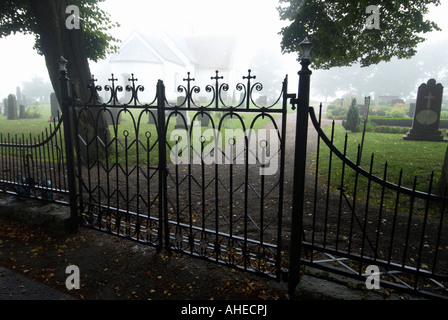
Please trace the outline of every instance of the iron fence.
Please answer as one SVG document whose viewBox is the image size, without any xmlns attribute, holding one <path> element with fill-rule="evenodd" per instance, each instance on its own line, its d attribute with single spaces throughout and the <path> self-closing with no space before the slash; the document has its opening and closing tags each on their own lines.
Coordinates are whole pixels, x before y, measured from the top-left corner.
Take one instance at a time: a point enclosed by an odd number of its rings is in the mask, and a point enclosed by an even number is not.
<svg viewBox="0 0 448 320">
<path fill-rule="evenodd" d="M 0 134 L 0 192 L 16 195 L 23 198 L 33 198 L 48 201 L 52 201 L 63 204 L 68 204 L 68 186 L 65 161 L 66 157 L 64 141 L 64 136 L 61 129 L 62 125 L 62 118 L 58 117 L 54 119 L 52 124 L 38 135 L 20 135 Z"/>
<path fill-rule="evenodd" d="M 350 143 L 347 134 L 342 152 L 335 146 L 334 121 L 331 128 L 331 136 L 327 136 L 321 128 L 321 111 L 317 119 L 313 108 L 309 108 L 310 118 L 314 128 L 318 132 L 317 151 L 314 169 L 314 192 L 309 195 L 310 203 L 305 210 L 310 216 L 304 215 L 305 239 L 303 243 L 304 254 L 302 261 L 305 264 L 365 281 L 373 274 L 367 270 L 369 266 L 375 266 L 381 286 L 434 298 L 448 298 L 447 282 L 448 278 L 447 259 L 448 231 L 446 221 L 446 191 L 444 195 L 435 195 L 433 183 L 434 172 L 430 177 L 426 191 L 417 191 L 417 177 L 413 181 L 413 185 L 409 188 L 402 185 L 403 172 L 399 172 L 398 183 L 389 182 L 387 162 L 382 172 L 373 173 L 375 158 L 372 153 L 367 170 L 361 166 L 361 153 L 358 146 L 357 159 L 348 159 L 347 154 L 347 147 Z M 319 160 L 323 151 L 329 161 L 324 173 L 320 166 Z M 348 179 L 352 180 L 349 188 Z"/>
<path fill-rule="evenodd" d="M 257 99 L 255 95 L 263 89 L 262 84 L 252 82 L 256 78 L 249 71 L 244 83 L 238 83 L 234 89 L 241 99 L 234 99 L 235 94 L 229 94 L 230 86 L 222 81 L 217 70 L 210 85 L 204 87 L 209 99 L 199 101 L 200 88 L 194 85 L 189 73 L 183 86 L 178 87 L 179 96 L 175 102 L 167 101 L 163 81 L 157 83 L 154 101 L 140 104 L 139 93 L 145 90 L 132 75 L 126 88 L 116 85 L 113 74 L 109 84 L 103 87 L 92 84 L 92 99 L 86 103 L 74 99 L 71 108 L 77 110 L 75 124 L 79 205 L 83 222 L 87 226 L 151 245 L 159 249 L 166 248 L 279 279 L 287 268 L 283 244 L 287 239 L 283 229 L 284 202 L 283 195 L 285 141 L 288 98 L 286 77 L 278 97 L 269 102 L 267 98 Z M 97 128 L 96 122 L 109 118 L 110 136 L 108 142 L 99 138 L 101 134 L 85 126 L 85 118 Z M 95 98 L 104 89 L 109 94 L 104 103 Z M 129 96 L 120 98 L 119 93 L 127 90 Z"/>
<path fill-rule="evenodd" d="M 347 139 L 343 151 L 339 150 L 321 128 L 321 112 L 318 119 L 309 104 L 310 60 L 306 56 L 301 62 L 298 96 L 288 93 L 288 77 L 284 80 L 279 96 L 270 100 L 260 95 L 263 89 L 250 70 L 234 88 L 228 85 L 217 70 L 202 91 L 188 73 L 175 101 L 168 101 L 163 81 L 158 80 L 151 102 L 141 102 L 138 94 L 146 90 L 132 74 L 126 87 L 118 85 L 112 74 L 107 85 L 99 86 L 93 77 L 89 87 L 91 94 L 89 101 L 79 101 L 64 68 L 66 61 L 61 58 L 61 107 L 64 119 L 57 119 L 47 131 L 36 137 L 14 137 L 0 135 L 0 192 L 70 205 L 73 226 L 81 225 L 163 249 L 175 251 L 288 282 L 291 295 L 300 279 L 302 265 L 311 266 L 363 280 L 372 275 L 368 267 L 373 265 L 380 269 L 382 285 L 431 297 L 447 298 L 447 262 L 446 197 L 434 194 L 432 177 L 425 192 L 416 190 L 416 180 L 410 189 L 401 185 L 401 174 L 397 185 L 388 181 L 386 165 L 381 176 L 372 172 L 373 156 L 368 170 L 346 156 Z M 308 122 L 317 133 L 317 154 L 313 177 L 307 172 Z M 321 147 L 329 151 L 329 170 L 324 182 L 319 164 Z M 287 136 L 288 109 L 296 109 L 295 138 Z M 341 170 L 335 179 L 330 169 L 336 161 L 341 162 Z M 349 170 L 355 183 L 353 190 L 348 190 L 346 181 Z M 391 208 L 385 208 L 384 201 L 390 197 L 394 204 Z M 292 150 L 286 150 L 286 140 L 294 141 Z M 293 188 L 284 186 L 287 179 L 292 182 Z M 286 162 L 289 155 L 294 160 Z"/>
</svg>

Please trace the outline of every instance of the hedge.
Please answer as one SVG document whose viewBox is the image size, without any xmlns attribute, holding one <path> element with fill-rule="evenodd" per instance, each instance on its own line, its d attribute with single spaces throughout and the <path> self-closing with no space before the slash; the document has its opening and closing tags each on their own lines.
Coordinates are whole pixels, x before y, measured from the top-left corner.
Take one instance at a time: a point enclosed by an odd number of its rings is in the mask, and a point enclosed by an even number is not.
<svg viewBox="0 0 448 320">
<path fill-rule="evenodd" d="M 411 128 L 413 119 L 411 118 L 392 118 L 373 116 L 369 116 L 368 120 L 379 126 L 391 126 L 406 127 Z M 444 129 L 448 129 L 448 119 L 441 119 L 440 121 L 439 128 Z M 346 116 L 335 116 L 330 118 L 337 120 L 346 120 Z"/>
<path fill-rule="evenodd" d="M 388 118 L 382 117 L 370 116 L 368 119 L 373 123 L 377 125 L 392 126 L 409 127 L 409 129 L 412 125 L 413 118 Z M 441 119 L 440 121 L 439 128 L 448 129 L 448 119 Z"/>
</svg>

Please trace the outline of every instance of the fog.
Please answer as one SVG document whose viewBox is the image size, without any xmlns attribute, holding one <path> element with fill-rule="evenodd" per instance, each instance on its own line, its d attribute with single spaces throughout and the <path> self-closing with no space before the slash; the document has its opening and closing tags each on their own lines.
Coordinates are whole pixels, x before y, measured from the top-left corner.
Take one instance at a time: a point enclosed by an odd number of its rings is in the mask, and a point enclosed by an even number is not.
<svg viewBox="0 0 448 320">
<path fill-rule="evenodd" d="M 280 48 L 280 37 L 278 33 L 285 22 L 279 20 L 277 9 L 278 0 L 245 0 L 241 1 L 231 0 L 194 0 L 190 1 L 180 0 L 106 0 L 100 6 L 111 15 L 111 19 L 120 23 L 122 27 L 112 30 L 114 36 L 124 41 L 132 31 L 150 32 L 157 29 L 174 33 L 180 36 L 229 34 L 237 37 L 241 46 L 239 55 L 234 59 L 249 68 L 254 68 L 261 81 L 281 82 L 287 73 L 290 77 L 290 88 L 295 91 L 297 75 L 300 65 L 295 59 L 295 55 L 282 55 Z M 432 76 L 447 87 L 448 64 L 447 57 L 448 29 L 447 12 L 448 5 L 446 1 L 427 17 L 437 22 L 444 31 L 428 34 L 428 41 L 421 45 L 415 58 L 406 61 L 396 60 L 367 68 L 336 68 L 329 71 L 314 70 L 311 84 L 313 100 L 333 99 L 347 92 L 355 92 L 361 95 L 401 95 L 405 98 L 412 98 L 412 88 L 416 89 L 419 83 Z M 2 57 L 0 64 L 0 99 L 15 91 L 17 86 L 23 86 L 23 82 L 30 81 L 37 76 L 49 82 L 44 58 L 38 55 L 33 48 L 33 36 L 17 34 L 0 40 L 0 50 Z M 93 73 L 97 72 L 99 65 L 91 62 L 91 69 Z M 390 74 L 398 78 L 394 82 L 388 83 L 383 79 L 392 80 Z M 262 69 L 262 65 L 268 65 L 267 69 Z M 274 62 L 266 64 L 266 59 Z M 342 83 L 341 78 L 347 80 Z"/>
</svg>

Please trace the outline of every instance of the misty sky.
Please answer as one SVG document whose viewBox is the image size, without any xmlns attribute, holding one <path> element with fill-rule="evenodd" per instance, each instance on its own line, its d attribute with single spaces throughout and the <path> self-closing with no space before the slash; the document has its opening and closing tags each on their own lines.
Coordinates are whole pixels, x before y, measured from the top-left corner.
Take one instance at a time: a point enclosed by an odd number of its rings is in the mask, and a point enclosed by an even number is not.
<svg viewBox="0 0 448 320">
<path fill-rule="evenodd" d="M 111 15 L 112 20 L 121 23 L 121 28 L 113 30 L 113 35 L 123 40 L 133 29 L 150 30 L 155 26 L 183 35 L 198 34 L 235 34 L 246 43 L 248 49 L 256 53 L 258 45 L 264 47 L 268 46 L 280 52 L 280 37 L 278 33 L 285 22 L 279 20 L 277 9 L 278 0 L 192 0 L 188 1 L 182 0 L 107 0 L 100 6 Z M 21 86 L 21 81 L 29 81 L 35 74 L 48 81 L 48 74 L 43 57 L 37 55 L 33 49 L 33 37 L 16 34 L 0 40 L 0 50 L 2 58 L 0 62 L 1 75 L 0 80 L 0 99 L 15 91 L 16 86 Z M 445 31 L 429 36 L 434 40 L 448 35 L 448 6 L 445 0 L 445 4 L 432 11 L 429 17 L 439 24 Z M 292 70 L 287 72 L 292 76 L 296 75 L 299 67 L 293 55 L 283 56 L 286 65 Z"/>
</svg>

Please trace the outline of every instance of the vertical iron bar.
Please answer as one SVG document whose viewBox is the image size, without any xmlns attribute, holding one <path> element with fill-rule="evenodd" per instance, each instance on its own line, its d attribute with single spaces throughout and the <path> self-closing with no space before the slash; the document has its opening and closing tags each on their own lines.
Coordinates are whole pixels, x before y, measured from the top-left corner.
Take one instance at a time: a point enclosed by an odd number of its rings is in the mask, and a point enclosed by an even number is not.
<svg viewBox="0 0 448 320">
<path fill-rule="evenodd" d="M 421 267 L 421 262 L 423 247 L 424 247 L 426 228 L 429 213 L 430 201 L 430 197 L 432 193 L 432 188 L 434 176 L 434 170 L 431 175 L 428 189 L 427 193 L 427 197 L 423 222 L 421 235 L 420 242 L 419 250 L 417 258 L 417 263 L 416 268 L 417 272 L 415 273 L 414 284 L 414 290 L 417 290 L 418 282 L 418 277 Z"/>
<path fill-rule="evenodd" d="M 379 212 L 378 218 L 377 229 L 377 234 L 375 247 L 375 251 L 374 260 L 377 260 L 379 251 L 378 249 L 380 233 L 380 229 L 382 221 L 383 203 L 384 201 L 385 185 L 387 174 L 388 164 L 386 161 L 384 168 L 382 189 L 381 192 L 381 196 Z"/>
<path fill-rule="evenodd" d="M 340 192 L 338 210 L 337 228 L 336 237 L 336 243 L 335 248 L 336 252 L 338 250 L 339 242 L 339 237 L 341 221 L 342 208 L 342 204 L 344 189 L 345 166 L 346 165 L 345 160 L 347 150 L 348 138 L 348 134 L 346 133 L 345 135 L 344 150 L 343 152 L 344 158 L 342 162 L 342 169 L 341 176 L 340 189 L 339 187 Z"/>
<path fill-rule="evenodd" d="M 219 193 L 218 191 L 219 187 L 218 178 L 219 180 L 218 161 L 218 151 L 221 146 L 217 144 L 220 142 L 220 131 L 215 129 L 214 128 L 215 149 L 214 147 L 215 165 L 215 241 L 214 245 L 215 259 L 217 262 L 219 259 L 219 250 L 220 252 L 219 243 Z M 233 158 L 232 161 L 233 163 Z"/>
<path fill-rule="evenodd" d="M 355 180 L 353 196 L 353 201 L 351 210 L 352 210 L 351 214 L 351 218 L 349 235 L 348 240 L 349 238 L 348 248 L 347 252 L 350 254 L 351 252 L 353 229 L 354 220 L 356 216 L 356 209 L 355 211 L 356 206 L 357 192 L 358 186 L 359 172 L 360 171 L 356 170 L 355 175 Z M 357 159 L 356 162 L 358 167 L 357 168 L 358 170 L 360 163 L 360 145 L 358 145 Z"/>
<path fill-rule="evenodd" d="M 202 228 L 200 248 L 201 255 L 206 256 L 206 229 L 205 231 L 206 223 L 206 217 L 207 219 L 205 201 L 206 201 L 205 196 L 205 181 L 206 177 L 205 172 L 205 167 L 204 158 L 203 160 L 205 138 L 201 140 L 201 177 L 202 175 L 201 183 L 201 195 L 202 217 Z"/>
<path fill-rule="evenodd" d="M 295 288 L 300 281 L 302 247 L 303 225 L 303 215 L 304 203 L 305 183 L 306 167 L 307 145 L 308 123 L 309 100 L 310 80 L 311 70 L 308 68 L 311 62 L 309 58 L 302 58 L 301 62 L 302 68 L 299 72 L 299 81 L 298 96 L 295 100 L 298 108 L 297 113 L 295 147 L 293 194 L 291 225 L 291 242 L 290 263 L 288 291 L 290 296 L 293 296 Z"/>
<path fill-rule="evenodd" d="M 362 233 L 363 233 L 362 237 L 361 252 L 360 256 L 362 261 L 364 254 L 365 241 L 366 239 L 370 242 L 368 239 L 367 230 L 367 226 L 368 214 L 371 185 L 371 180 L 369 177 L 368 181 L 365 210 L 363 228 Z M 371 158 L 369 170 L 369 174 L 372 175 L 373 166 L 374 160 L 374 153 L 372 153 Z M 361 275 L 362 271 L 362 263 L 360 263 L 359 272 Z"/>
<path fill-rule="evenodd" d="M 277 241 L 276 268 L 276 277 L 278 281 L 280 281 L 281 273 L 282 251 L 282 238 L 283 216 L 283 205 L 284 183 L 285 152 L 286 146 L 286 134 L 287 120 L 288 112 L 287 114 L 288 100 L 290 97 L 287 92 L 288 88 L 288 76 L 286 76 L 282 88 L 283 92 L 282 107 L 282 125 L 281 134 L 280 155 L 281 159 L 280 160 L 279 191 L 278 212 Z"/>
<path fill-rule="evenodd" d="M 363 149 L 365 136 L 367 124 L 369 111 L 370 103 L 370 97 L 365 97 L 364 105 L 366 110 L 366 114 L 365 116 L 363 130 L 361 143 L 360 154 L 360 161 L 361 161 Z"/>
<path fill-rule="evenodd" d="M 324 249 L 326 247 L 327 235 L 327 231 L 328 213 L 329 209 L 330 189 L 331 180 L 332 166 L 333 152 L 331 148 L 330 151 L 329 159 L 328 172 L 327 183 L 326 202 L 324 220 L 324 234 L 323 245 Z M 334 136 L 335 122 L 333 119 L 332 124 L 331 137 L 330 141 L 333 146 L 334 140 Z"/>
<path fill-rule="evenodd" d="M 405 246 L 403 252 L 402 267 L 404 270 L 406 263 L 406 257 L 407 251 L 409 244 L 409 240 L 411 223 L 413 214 L 413 210 L 415 198 L 415 194 L 417 181 L 417 177 L 414 177 L 412 192 L 412 194 L 410 202 L 410 208 L 408 218 L 406 235 Z"/>
<path fill-rule="evenodd" d="M 442 205 L 440 213 L 439 228 L 437 235 L 437 238 L 435 248 L 435 253 L 433 263 L 432 273 L 435 273 L 436 269 L 437 260 L 438 256 L 440 243 L 442 234 L 442 227 L 444 219 L 444 214 L 446 207 L 447 191 L 447 185 L 445 185 L 443 196 L 443 197 L 445 201 L 442 202 Z"/>
<path fill-rule="evenodd" d="M 311 236 L 311 242 L 312 246 L 314 246 L 315 234 L 316 216 L 317 212 L 317 207 L 318 185 L 319 169 L 320 147 L 320 141 L 321 139 L 319 133 L 317 136 L 316 156 L 315 175 L 314 188 L 313 215 L 311 231 L 312 235 Z M 321 128 L 322 106 L 322 102 L 320 105 L 319 112 L 319 121 L 318 119 L 319 127 Z M 311 263 L 312 262 L 314 257 L 313 252 L 311 252 L 310 259 Z"/>
<path fill-rule="evenodd" d="M 392 257 L 392 253 L 395 235 L 396 222 L 397 218 L 399 202 L 400 194 L 399 188 L 401 187 L 403 171 L 401 169 L 399 175 L 398 188 L 396 196 L 395 206 L 393 219 L 392 226 L 390 244 L 389 250 L 388 265 L 390 266 L 391 261 Z"/>
<path fill-rule="evenodd" d="M 248 196 L 249 174 L 249 163 L 248 158 L 249 160 L 250 137 L 250 132 L 249 134 L 249 138 L 246 134 L 245 139 L 246 144 L 245 155 L 246 160 L 245 164 L 245 168 L 244 189 L 244 237 L 243 254 L 244 266 L 244 270 L 247 270 L 248 257 L 249 257 L 247 245 L 248 243 Z M 256 135 L 253 139 L 257 139 Z"/>
<path fill-rule="evenodd" d="M 77 201 L 77 192 L 75 176 L 75 167 L 74 163 L 75 159 L 74 147 L 72 139 L 73 135 L 72 122 L 72 111 L 71 100 L 68 94 L 68 88 L 69 82 L 67 76 L 67 72 L 64 63 L 68 62 L 62 57 L 59 59 L 60 65 L 60 75 L 61 97 L 61 108 L 64 115 L 64 133 L 66 145 L 66 150 L 67 172 L 69 191 L 70 214 L 70 218 L 66 225 L 66 228 L 71 231 L 77 230 L 79 225 L 79 219 Z"/>
<path fill-rule="evenodd" d="M 165 87 L 163 81 L 159 80 L 157 84 L 157 91 L 158 123 L 157 127 L 158 131 L 159 147 L 159 223 L 159 241 L 158 248 L 161 249 L 163 244 L 163 234 L 165 237 L 165 246 L 169 251 L 169 225 L 167 217 L 167 192 L 166 177 L 167 173 L 166 152 L 166 134 L 165 111 Z"/>
</svg>

